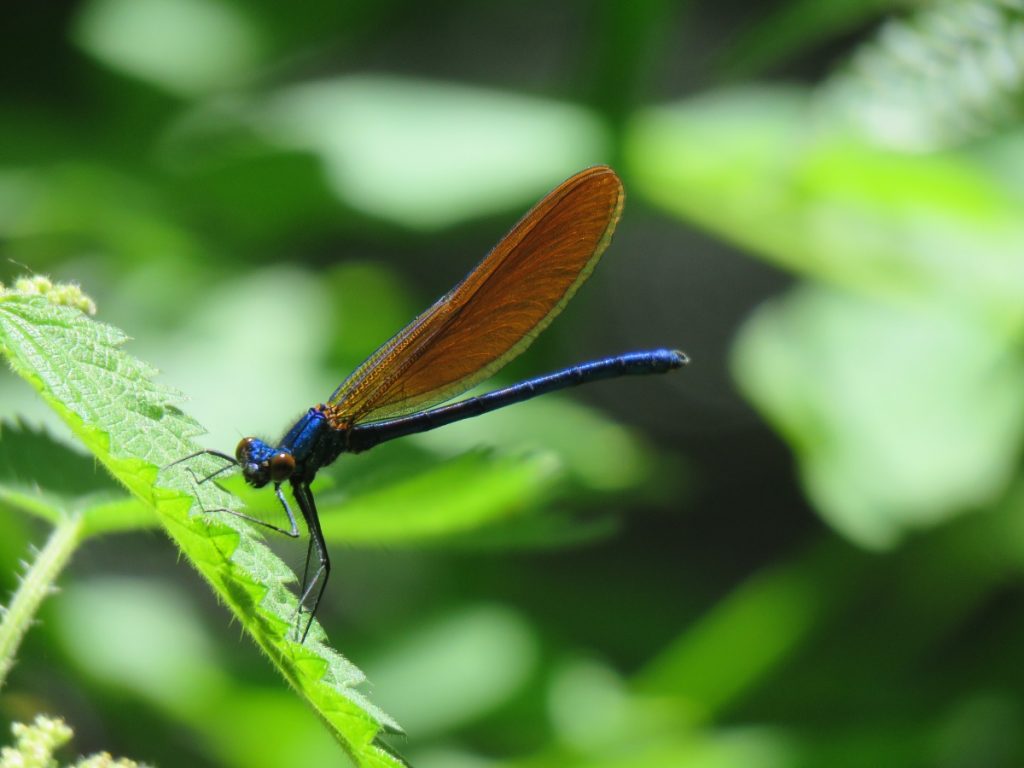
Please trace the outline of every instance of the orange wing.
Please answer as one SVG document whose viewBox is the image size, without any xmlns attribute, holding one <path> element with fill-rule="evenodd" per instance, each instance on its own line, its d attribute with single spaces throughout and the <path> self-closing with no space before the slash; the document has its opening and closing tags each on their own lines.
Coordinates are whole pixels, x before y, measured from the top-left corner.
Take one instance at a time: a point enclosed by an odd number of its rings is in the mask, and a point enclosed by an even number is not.
<svg viewBox="0 0 1024 768">
<path fill-rule="evenodd" d="M 599 166 L 585 170 L 565 181 L 531 209 L 466 278 L 383 346 L 346 379 L 329 400 L 327 412 L 335 426 L 340 427 L 409 414 L 459 395 L 487 378 L 524 350 L 561 310 L 590 273 L 609 242 L 622 210 L 624 191 L 618 176 L 609 167 Z"/>
</svg>

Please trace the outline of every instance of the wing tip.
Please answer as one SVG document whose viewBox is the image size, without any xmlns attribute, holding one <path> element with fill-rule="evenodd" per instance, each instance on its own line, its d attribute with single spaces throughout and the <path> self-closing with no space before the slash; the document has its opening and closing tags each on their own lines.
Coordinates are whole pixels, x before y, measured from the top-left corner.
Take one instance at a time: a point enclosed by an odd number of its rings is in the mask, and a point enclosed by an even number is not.
<svg viewBox="0 0 1024 768">
<path fill-rule="evenodd" d="M 606 164 L 598 164 L 586 168 L 575 174 L 566 181 L 573 182 L 578 180 L 589 179 L 597 177 L 606 176 L 614 180 L 621 189 L 623 186 L 621 179 L 617 172 L 610 166 Z"/>
</svg>

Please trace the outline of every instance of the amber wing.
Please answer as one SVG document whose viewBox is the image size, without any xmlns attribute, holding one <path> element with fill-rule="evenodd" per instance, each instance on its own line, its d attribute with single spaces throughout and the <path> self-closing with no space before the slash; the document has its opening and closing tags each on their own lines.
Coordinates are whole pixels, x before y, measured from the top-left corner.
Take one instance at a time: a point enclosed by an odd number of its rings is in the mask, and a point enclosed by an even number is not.
<svg viewBox="0 0 1024 768">
<path fill-rule="evenodd" d="M 337 427 L 410 414 L 459 395 L 490 376 L 525 349 L 556 316 L 587 277 L 608 244 L 623 207 L 624 192 L 619 178 L 609 167 L 601 166 L 584 170 L 558 186 L 526 214 L 466 278 L 377 351 L 344 381 L 328 402 L 328 415 Z"/>
</svg>

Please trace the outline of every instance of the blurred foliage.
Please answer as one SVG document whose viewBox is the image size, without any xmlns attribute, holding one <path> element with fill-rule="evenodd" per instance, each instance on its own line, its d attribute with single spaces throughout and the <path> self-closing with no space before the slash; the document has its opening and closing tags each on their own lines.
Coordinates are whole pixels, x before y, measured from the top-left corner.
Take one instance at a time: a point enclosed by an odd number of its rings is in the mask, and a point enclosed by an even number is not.
<svg viewBox="0 0 1024 768">
<path fill-rule="evenodd" d="M 30 726 L 15 722 L 11 729 L 16 741 L 16 746 L 3 748 L 0 752 L 0 765 L 4 768 L 56 768 L 58 764 L 52 753 L 66 745 L 74 735 L 63 721 L 39 715 Z M 141 768 L 139 763 L 124 759 L 115 759 L 105 752 L 88 757 L 81 758 L 74 763 L 72 768 Z"/>
<path fill-rule="evenodd" d="M 991 134 L 998 129 L 1011 129 L 1021 119 L 1020 93 L 1024 84 L 1024 3 L 1014 0 L 982 1 L 940 4 L 908 20 L 889 20 L 870 44 L 862 47 L 843 72 L 826 85 L 843 117 L 879 144 L 912 151 L 932 150 Z"/>
<path fill-rule="evenodd" d="M 1024 480 L 1021 473 L 1024 208 L 1020 3 L 1015 0 L 778 0 L 770 3 L 601 0 L 596 3 L 304 3 L 301 9 L 267 0 L 83 0 L 10 11 L 0 32 L 0 282 L 31 271 L 80 282 L 97 301 L 100 318 L 131 333 L 130 353 L 161 368 L 161 382 L 190 394 L 183 407 L 210 431 L 202 443 L 228 451 L 244 433 L 273 437 L 421 308 L 448 289 L 543 191 L 586 164 L 613 162 L 627 183 L 627 211 L 603 263 L 566 312 L 503 381 L 634 346 L 679 345 L 694 364 L 666 380 L 611 383 L 490 415 L 339 461 L 317 481 L 336 571 L 322 619 L 335 645 L 368 673 L 371 697 L 408 729 L 398 748 L 417 768 L 905 766 L 1012 768 L 1024 760 L 1024 683 L 1016 653 L 1023 640 Z M 0 376 L 0 577 L 9 591 L 48 525 L 82 512 L 86 538 L 24 642 L 0 698 L 3 717 L 28 723 L 38 712 L 61 712 L 85 751 L 112 749 L 156 765 L 336 765 L 339 746 L 248 642 L 225 630 L 224 613 L 153 529 L 155 517 L 66 446 L 68 434 L 18 378 Z M 270 516 L 274 499 L 223 483 Z M 269 541 L 294 570 L 305 550 Z"/>
</svg>

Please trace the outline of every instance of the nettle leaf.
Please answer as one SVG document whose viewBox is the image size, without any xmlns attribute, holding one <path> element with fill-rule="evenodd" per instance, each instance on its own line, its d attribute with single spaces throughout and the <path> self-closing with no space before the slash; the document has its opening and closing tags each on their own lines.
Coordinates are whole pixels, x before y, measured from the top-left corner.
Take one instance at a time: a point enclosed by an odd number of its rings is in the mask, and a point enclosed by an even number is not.
<svg viewBox="0 0 1024 768">
<path fill-rule="evenodd" d="M 741 331 L 733 362 L 736 378 L 747 397 L 794 447 L 807 493 L 826 519 L 846 536 L 868 547 L 886 547 L 895 543 L 908 531 L 933 526 L 959 513 L 990 504 L 1004 494 L 1017 469 L 1024 432 L 1024 365 L 1016 348 L 967 316 L 958 316 L 940 305 L 899 306 L 814 286 L 799 289 L 760 308 Z"/>
<path fill-rule="evenodd" d="M 447 544 L 471 534 L 505 528 L 505 524 L 533 517 L 564 482 L 562 465 L 558 457 L 546 451 L 519 456 L 477 449 L 440 462 L 433 460 L 421 467 L 410 466 L 407 458 L 398 477 L 371 462 L 370 455 L 350 456 L 349 475 L 355 476 L 369 465 L 370 477 L 352 477 L 350 482 L 334 483 L 337 473 L 323 473 L 314 486 L 324 535 L 328 541 L 353 546 L 421 547 L 440 542 Z M 237 475 L 223 484 L 245 501 L 248 509 L 262 519 L 284 518 L 274 496 L 249 488 Z"/>
<path fill-rule="evenodd" d="M 594 539 L 614 531 L 614 519 L 602 518 L 599 526 L 580 515 L 567 498 L 569 484 L 561 457 L 549 451 L 511 453 L 477 449 L 440 461 L 404 446 L 388 445 L 393 450 L 374 452 L 387 457 L 383 462 L 371 453 L 347 456 L 345 466 L 334 465 L 321 472 L 313 486 L 325 540 L 351 548 L 422 549 L 437 546 L 466 549 L 551 548 Z M 239 474 L 218 482 L 244 502 L 248 513 L 280 527 L 289 525 L 276 497 L 246 485 Z M 565 502 L 563 510 L 552 504 L 558 501 Z"/>
<path fill-rule="evenodd" d="M 124 492 L 109 475 L 97 469 L 96 463 L 90 456 L 76 451 L 55 439 L 45 429 L 20 422 L 0 421 L 0 485 L 10 487 L 37 488 L 72 500 L 95 493 L 118 494 Z"/>
<path fill-rule="evenodd" d="M 1023 114 L 1021 100 L 1024 91 L 1024 4 L 1021 0 L 967 0 L 962 2 L 927 4 L 909 19 L 892 19 L 885 24 L 871 42 L 859 47 L 852 60 L 825 85 L 823 97 L 841 116 L 874 141 L 896 150 L 925 151 L 951 146 L 1018 125 Z"/>
<path fill-rule="evenodd" d="M 721 56 L 721 71 L 734 80 L 746 79 L 794 58 L 810 49 L 821 47 L 842 36 L 849 36 L 879 16 L 901 5 L 913 5 L 919 0 L 836 0 L 826 3 L 815 0 L 789 0 L 763 10 L 759 9 L 750 15 L 763 13 L 731 40 Z"/>
<path fill-rule="evenodd" d="M 63 516 L 73 514 L 82 517 L 80 534 L 83 538 L 101 533 L 130 530 L 156 525 L 156 519 L 149 507 L 128 495 L 108 474 L 100 469 L 92 457 L 74 450 L 55 439 L 45 430 L 20 423 L 13 424 L 0 422 L 0 503 L 56 524 Z"/>
<path fill-rule="evenodd" d="M 199 473 L 217 468 L 213 460 L 200 459 L 161 473 L 160 469 L 200 448 L 192 439 L 203 431 L 200 425 L 173 405 L 179 394 L 153 381 L 154 369 L 120 349 L 127 337 L 118 329 L 91 320 L 74 307 L 55 304 L 45 296 L 9 293 L 0 295 L 0 346 L 15 372 L 31 383 L 102 465 L 137 498 L 155 511 L 167 532 L 287 680 L 319 714 L 356 765 L 390 768 L 406 765 L 378 740 L 382 732 L 401 733 L 396 723 L 364 698 L 355 688 L 365 680 L 362 672 L 326 644 L 325 632 L 316 623 L 304 645 L 290 638 L 298 603 L 285 585 L 295 577 L 285 564 L 267 548 L 247 524 L 228 514 L 202 512 L 236 506 L 238 501 L 210 483 L 197 487 L 189 470 Z"/>
<path fill-rule="evenodd" d="M 1024 288 L 1024 225 L 1020 216 L 1021 196 L 1014 180 L 1004 178 L 986 159 L 959 151 L 916 156 L 887 150 L 848 135 L 822 117 L 808 90 L 760 87 L 709 94 L 676 105 L 644 111 L 635 121 L 628 146 L 634 188 L 673 214 L 686 219 L 784 269 L 852 291 L 903 301 L 937 300 L 988 318 L 1009 333 L 1018 334 L 1024 318 L 1020 296 Z M 1020 137 L 1013 146 L 1019 156 Z"/>
</svg>

